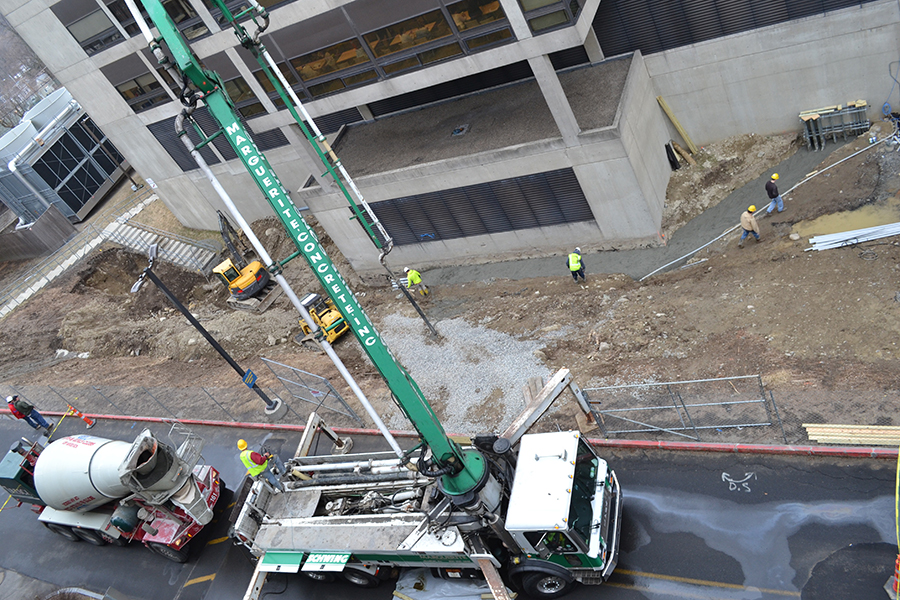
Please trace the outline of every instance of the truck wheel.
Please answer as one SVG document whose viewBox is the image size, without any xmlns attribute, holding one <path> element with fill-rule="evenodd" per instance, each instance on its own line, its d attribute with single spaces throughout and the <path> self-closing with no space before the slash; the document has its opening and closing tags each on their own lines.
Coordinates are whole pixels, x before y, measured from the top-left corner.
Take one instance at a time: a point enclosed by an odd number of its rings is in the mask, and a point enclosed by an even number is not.
<svg viewBox="0 0 900 600">
<path fill-rule="evenodd" d="M 343 578 L 351 584 L 363 588 L 375 588 L 381 583 L 375 576 L 363 571 L 355 569 L 345 569 L 342 573 Z"/>
<path fill-rule="evenodd" d="M 101 537 L 106 541 L 106 543 L 113 546 L 122 547 L 126 546 L 128 544 L 128 540 L 124 536 L 120 536 L 117 538 L 113 538 L 113 537 L 103 533 L 100 533 Z"/>
<path fill-rule="evenodd" d="M 70 527 L 54 523 L 44 522 L 44 526 L 48 529 L 73 542 L 78 542 L 82 539 L 76 535 Z"/>
<path fill-rule="evenodd" d="M 100 535 L 98 532 L 92 530 L 77 528 L 73 528 L 72 532 L 82 540 L 92 545 L 99 546 L 105 546 L 106 542 Z"/>
<path fill-rule="evenodd" d="M 147 546 L 153 552 L 171 561 L 178 563 L 185 563 L 188 559 L 188 551 L 186 547 L 179 549 L 175 549 L 157 542 L 149 542 Z"/>
<path fill-rule="evenodd" d="M 334 582 L 336 578 L 334 572 L 300 572 L 303 576 L 316 581 L 328 583 Z"/>
<path fill-rule="evenodd" d="M 571 591 L 575 584 L 575 581 L 567 581 L 563 577 L 553 574 L 537 572 L 538 573 L 525 574 L 522 580 L 522 591 L 527 595 L 533 598 L 541 600 L 551 600 L 563 596 Z"/>
</svg>

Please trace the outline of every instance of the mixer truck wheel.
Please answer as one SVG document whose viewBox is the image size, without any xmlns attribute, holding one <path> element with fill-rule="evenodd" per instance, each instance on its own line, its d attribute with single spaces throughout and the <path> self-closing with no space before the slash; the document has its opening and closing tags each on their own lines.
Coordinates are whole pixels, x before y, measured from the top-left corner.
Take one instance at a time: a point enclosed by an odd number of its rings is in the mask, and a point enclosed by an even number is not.
<svg viewBox="0 0 900 600">
<path fill-rule="evenodd" d="M 171 561 L 178 563 L 185 563 L 188 559 L 188 551 L 186 547 L 179 549 L 175 549 L 160 543 L 154 542 L 150 542 L 147 547 L 155 553 Z"/>
<path fill-rule="evenodd" d="M 332 572 L 301 572 L 302 575 L 310 579 L 321 582 L 328 583 L 335 581 L 335 574 Z"/>
<path fill-rule="evenodd" d="M 345 568 L 345 570 L 341 573 L 344 579 L 354 586 L 365 588 L 376 588 L 380 583 L 378 578 L 364 571 L 350 568 Z"/>
<path fill-rule="evenodd" d="M 74 528 L 72 532 L 83 541 L 96 546 L 102 546 L 106 545 L 106 541 L 102 538 L 98 532 L 91 530 L 78 528 Z"/>
<path fill-rule="evenodd" d="M 73 542 L 78 542 L 82 539 L 76 535 L 70 527 L 54 523 L 44 522 L 46 528 Z"/>
</svg>

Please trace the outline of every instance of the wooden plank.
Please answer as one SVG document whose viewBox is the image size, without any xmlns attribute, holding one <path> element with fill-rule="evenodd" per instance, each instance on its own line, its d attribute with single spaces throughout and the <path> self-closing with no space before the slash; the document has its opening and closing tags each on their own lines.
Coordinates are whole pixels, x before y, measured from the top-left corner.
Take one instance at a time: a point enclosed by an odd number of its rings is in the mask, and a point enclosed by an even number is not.
<svg viewBox="0 0 900 600">
<path fill-rule="evenodd" d="M 848 445 L 883 446 L 900 446 L 900 426 L 877 426 L 830 424 L 803 424 L 810 440 L 820 443 Z"/>
<path fill-rule="evenodd" d="M 698 154 L 698 149 L 680 123 L 662 96 L 657 96 L 657 100 L 660 105 L 675 127 L 678 132 L 684 140 L 692 154 Z"/>
<path fill-rule="evenodd" d="M 682 156 L 682 158 L 691 165 L 696 166 L 697 164 L 696 160 L 681 146 L 673 140 L 670 142 L 678 154 Z"/>
</svg>

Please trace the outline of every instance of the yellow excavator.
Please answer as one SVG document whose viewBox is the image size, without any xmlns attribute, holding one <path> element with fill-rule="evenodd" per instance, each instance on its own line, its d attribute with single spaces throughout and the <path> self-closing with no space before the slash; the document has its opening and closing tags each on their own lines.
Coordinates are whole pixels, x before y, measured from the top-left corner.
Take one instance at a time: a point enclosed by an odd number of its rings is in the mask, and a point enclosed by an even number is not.
<svg viewBox="0 0 900 600">
<path fill-rule="evenodd" d="M 250 250 L 242 241 L 239 235 L 221 211 L 217 211 L 220 229 L 225 246 L 231 255 L 214 268 L 213 272 L 229 291 L 228 305 L 235 309 L 263 313 L 281 294 L 282 290 L 270 277 L 269 273 L 259 260 L 248 261 L 246 257 Z M 246 250 L 241 252 L 239 247 Z"/>
<path fill-rule="evenodd" d="M 332 343 L 351 328 L 330 298 L 324 298 L 316 293 L 309 293 L 300 303 L 306 308 L 312 318 L 321 330 L 321 334 L 328 343 Z M 314 336 L 305 320 L 301 319 L 300 324 L 303 331 L 303 335 L 299 335 L 294 339 L 298 344 L 303 345 L 314 340 Z"/>
</svg>

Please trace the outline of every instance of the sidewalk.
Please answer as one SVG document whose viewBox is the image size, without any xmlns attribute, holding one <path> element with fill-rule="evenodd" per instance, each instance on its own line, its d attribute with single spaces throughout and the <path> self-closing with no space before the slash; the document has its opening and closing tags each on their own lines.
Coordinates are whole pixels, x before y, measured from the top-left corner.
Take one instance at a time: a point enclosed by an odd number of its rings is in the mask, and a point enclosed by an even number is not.
<svg viewBox="0 0 900 600">
<path fill-rule="evenodd" d="M 0 569 L 0 600 L 33 600 L 42 599 L 46 596 L 59 589 L 58 586 L 22 575 L 14 571 L 4 569 Z"/>
<path fill-rule="evenodd" d="M 826 152 L 816 152 L 801 148 L 793 155 L 755 180 L 734 191 L 718 204 L 687 223 L 673 234 L 667 246 L 655 248 L 584 253 L 587 275 L 605 273 L 609 274 L 622 273 L 638 279 L 698 248 L 737 224 L 741 213 L 751 204 L 763 207 L 769 204 L 764 187 L 772 172 L 779 172 L 779 188 L 786 190 L 797 184 L 832 152 L 847 142 L 828 145 Z M 439 284 L 457 284 L 493 279 L 521 279 L 537 277 L 567 276 L 563 255 L 500 262 L 487 264 L 432 268 L 427 270 L 427 281 Z M 573 244 L 588 245 L 591 240 L 575 240 Z"/>
</svg>

